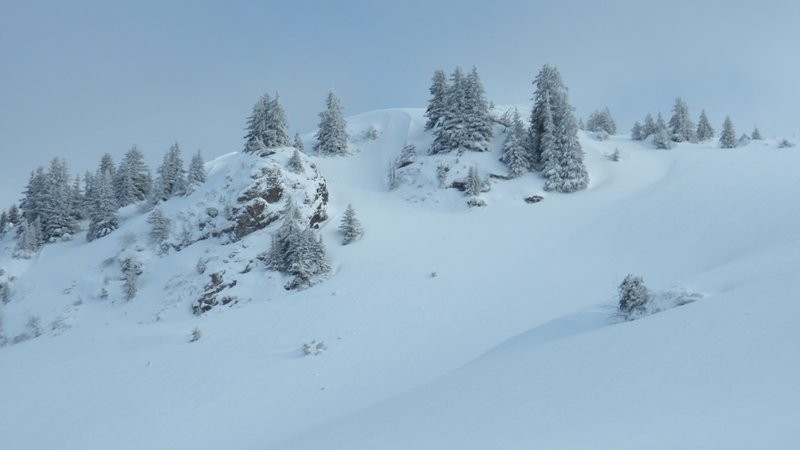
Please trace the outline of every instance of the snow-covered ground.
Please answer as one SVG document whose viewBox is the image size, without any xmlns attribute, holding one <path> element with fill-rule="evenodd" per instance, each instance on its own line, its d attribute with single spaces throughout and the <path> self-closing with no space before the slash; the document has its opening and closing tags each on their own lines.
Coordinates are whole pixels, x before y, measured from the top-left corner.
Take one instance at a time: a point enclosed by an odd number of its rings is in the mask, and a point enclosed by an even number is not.
<svg viewBox="0 0 800 450">
<path fill-rule="evenodd" d="M 800 330 L 796 319 L 800 314 L 800 203 L 791 198 L 799 186 L 800 151 L 762 140 L 734 150 L 716 149 L 716 143 L 680 144 L 668 152 L 618 136 L 602 142 L 580 135 L 592 183 L 588 190 L 572 194 L 544 193 L 538 173 L 508 181 L 494 178 L 484 208 L 467 208 L 464 193 L 437 187 L 436 165 L 450 163 L 452 181 L 477 163 L 482 175 L 506 173 L 498 154 L 503 137 L 497 127 L 493 153 L 426 156 L 431 136 L 423 131 L 422 109 L 372 111 L 349 119 L 353 155 L 339 158 L 313 158 L 330 189 L 329 218 L 320 228 L 334 269 L 330 279 L 304 291 L 285 292 L 282 277 L 258 265 L 242 275 L 245 263 L 268 248 L 273 226 L 227 246 L 212 238 L 161 257 L 147 244 L 145 216 L 130 206 L 118 231 L 91 244 L 82 239 L 49 245 L 33 260 L 11 260 L 7 236 L 0 264 L 12 281 L 13 300 L 3 307 L 6 336 L 22 334 L 29 316 L 40 316 L 43 336 L 0 348 L 0 447 L 9 449 L 422 448 L 793 448 L 800 446 L 800 388 Z M 615 317 L 616 287 L 628 273 L 642 275 L 649 288 L 664 298 L 681 289 L 702 299 L 627 323 Z M 196 269 L 200 259 L 238 279 L 236 304 L 195 317 L 190 307 L 209 277 Z M 210 162 L 209 184 L 188 198 L 171 200 L 163 207 L 172 214 L 194 208 L 204 211 L 216 186 L 248 162 L 241 154 Z M 138 248 L 145 267 L 137 297 L 125 303 L 116 279 L 119 257 Z M 336 227 L 348 203 L 353 205 L 367 232 L 360 241 L 342 247 Z M 417 162 L 401 170 L 402 186 L 388 191 L 385 170 L 408 142 L 417 146 Z M 316 356 L 303 356 L 302 344 L 322 340 L 328 349 Z M 380 133 L 375 141 L 362 135 L 370 125 Z M 195 326 L 203 332 L 199 342 L 188 342 Z M 522 199 L 537 194 L 545 199 L 529 205 Z M 98 296 L 101 286 L 108 286 L 108 299 Z M 606 156 L 619 148 L 621 162 Z"/>
</svg>

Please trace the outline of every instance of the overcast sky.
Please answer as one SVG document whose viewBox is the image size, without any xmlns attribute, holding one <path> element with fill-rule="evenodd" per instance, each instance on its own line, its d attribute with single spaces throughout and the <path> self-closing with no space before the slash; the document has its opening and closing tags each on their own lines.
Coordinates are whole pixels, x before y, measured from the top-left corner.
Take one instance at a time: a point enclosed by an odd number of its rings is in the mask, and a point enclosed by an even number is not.
<svg viewBox="0 0 800 450">
<path fill-rule="evenodd" d="M 800 129 L 800 35 L 800 1 L 659 1 L 461 1 L 405 0 L 400 2 L 362 1 L 70 1 L 0 0 L 0 206 L 6 207 L 18 199 L 31 170 L 57 156 L 65 156 L 73 172 L 94 169 L 104 151 L 118 159 L 133 144 L 140 146 L 154 167 L 171 143 L 178 141 L 186 155 L 201 148 L 207 159 L 241 148 L 244 122 L 260 93 L 279 91 L 293 131 L 312 132 L 327 91 L 333 87 L 342 99 L 346 116 L 385 107 L 424 107 L 433 70 L 478 66 L 489 99 L 498 104 L 528 103 L 532 93 L 531 81 L 544 62 L 558 66 L 570 91 L 571 99 L 580 116 L 607 105 L 624 133 L 648 111 L 668 114 L 676 95 L 685 98 L 695 119 L 704 107 L 717 130 L 728 113 L 740 132 L 749 132 L 757 122 L 765 136 L 791 135 Z"/>
</svg>

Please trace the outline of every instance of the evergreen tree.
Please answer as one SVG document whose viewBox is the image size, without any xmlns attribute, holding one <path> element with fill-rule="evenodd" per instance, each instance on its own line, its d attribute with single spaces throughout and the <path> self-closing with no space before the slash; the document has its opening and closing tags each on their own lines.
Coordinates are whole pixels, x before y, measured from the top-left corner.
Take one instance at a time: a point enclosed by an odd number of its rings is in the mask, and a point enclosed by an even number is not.
<svg viewBox="0 0 800 450">
<path fill-rule="evenodd" d="M 534 166 L 542 167 L 542 173 L 546 180 L 544 189 L 567 193 L 588 188 L 589 177 L 583 162 L 584 155 L 577 137 L 577 125 L 572 106 L 568 102 L 567 89 L 563 84 L 557 68 L 545 65 L 535 79 L 534 107 L 531 116 L 531 125 L 529 133 L 529 150 Z"/>
<path fill-rule="evenodd" d="M 492 119 L 489 113 L 488 104 L 485 98 L 484 89 L 476 68 L 474 66 L 471 71 L 467 76 L 465 80 L 464 91 L 464 104 L 462 120 L 463 126 L 461 129 L 463 136 L 460 146 L 468 150 L 484 152 L 489 150 L 489 140 L 492 136 Z"/>
<path fill-rule="evenodd" d="M 166 244 L 170 236 L 171 222 L 164 214 L 160 208 L 155 208 L 150 214 L 147 219 L 147 223 L 151 225 L 149 235 L 151 242 L 159 247 L 159 254 L 167 253 L 169 246 Z"/>
<path fill-rule="evenodd" d="M 263 94 L 253 107 L 253 111 L 247 122 L 247 133 L 245 137 L 245 152 L 254 153 L 262 153 L 263 157 L 263 150 L 277 147 L 290 146 L 290 141 L 286 129 L 288 125 L 285 113 L 280 103 L 278 93 L 273 100 L 268 94 Z"/>
<path fill-rule="evenodd" d="M 189 169 L 187 177 L 188 184 L 191 190 L 195 190 L 199 186 L 206 182 L 206 173 L 204 165 L 204 161 L 200 149 L 193 156 L 189 166 Z"/>
<path fill-rule="evenodd" d="M 653 143 L 657 149 L 671 149 L 673 146 L 667 127 L 660 112 L 659 111 L 655 127 L 656 130 L 653 137 Z"/>
<path fill-rule="evenodd" d="M 292 155 L 288 161 L 287 166 L 290 171 L 297 174 L 304 173 L 304 169 L 302 160 L 298 149 L 295 149 Z"/>
<path fill-rule="evenodd" d="M 32 222 L 25 221 L 21 235 L 18 244 L 19 255 L 26 258 L 38 251 L 43 243 L 41 227 L 41 223 L 38 217 Z"/>
<path fill-rule="evenodd" d="M 339 229 L 343 236 L 342 244 L 346 245 L 359 239 L 363 236 L 364 231 L 360 221 L 356 216 L 353 206 L 349 204 L 344 213 L 340 224 Z"/>
<path fill-rule="evenodd" d="M 121 264 L 121 268 L 123 284 L 123 291 L 126 301 L 132 300 L 136 295 L 138 291 L 139 277 L 143 272 L 141 263 L 134 258 L 130 257 L 125 259 Z"/>
<path fill-rule="evenodd" d="M 16 204 L 13 204 L 8 211 L 8 219 L 9 223 L 13 226 L 17 226 L 21 222 L 21 218 L 19 210 Z"/>
<path fill-rule="evenodd" d="M 73 216 L 70 177 L 65 162 L 59 158 L 53 158 L 46 176 L 45 191 L 42 200 L 39 217 L 42 227 L 42 239 L 47 242 L 73 234 L 77 229 L 77 224 Z"/>
<path fill-rule="evenodd" d="M 299 133 L 296 133 L 294 137 L 294 143 L 293 145 L 295 149 L 301 152 L 305 151 L 304 150 L 304 144 L 301 137 Z"/>
<path fill-rule="evenodd" d="M 76 223 L 84 219 L 85 218 L 83 206 L 84 202 L 84 194 L 81 189 L 81 179 L 80 175 L 76 175 L 73 182 L 70 192 L 70 205 L 69 207 L 71 216 Z"/>
<path fill-rule="evenodd" d="M 639 123 L 641 122 L 636 121 L 633 126 L 631 130 L 631 139 L 636 141 L 640 141 L 644 139 L 644 131 L 643 126 Z"/>
<path fill-rule="evenodd" d="M 28 183 L 23 193 L 23 197 L 20 203 L 20 208 L 25 221 L 31 224 L 43 214 L 44 204 L 46 202 L 47 190 L 47 176 L 44 168 L 40 166 L 33 172 L 30 175 Z"/>
<path fill-rule="evenodd" d="M 6 211 L 2 211 L 1 213 L 0 211 L 0 236 L 4 235 L 7 230 L 9 227 L 8 215 Z"/>
<path fill-rule="evenodd" d="M 644 119 L 644 123 L 642 129 L 642 138 L 643 140 L 650 136 L 655 134 L 658 130 L 655 122 L 652 116 L 649 112 Z"/>
<path fill-rule="evenodd" d="M 87 233 L 87 239 L 91 241 L 105 236 L 117 229 L 119 225 L 116 213 L 116 200 L 113 189 L 112 175 L 107 169 L 103 174 L 98 170 L 93 182 L 89 227 Z"/>
<path fill-rule="evenodd" d="M 83 178 L 84 184 L 82 203 L 82 215 L 84 219 L 88 219 L 90 217 L 90 213 L 92 206 L 93 192 L 93 188 L 94 176 L 90 171 L 86 171 Z"/>
<path fill-rule="evenodd" d="M 695 142 L 697 139 L 695 133 L 695 127 L 691 120 L 688 109 L 688 106 L 683 99 L 679 97 L 675 99 L 675 103 L 673 107 L 673 114 L 669 121 L 669 126 L 670 138 L 676 142 Z"/>
<path fill-rule="evenodd" d="M 714 138 L 715 131 L 711 125 L 709 120 L 706 114 L 705 110 L 702 110 L 699 120 L 696 134 L 697 140 L 702 142 Z"/>
<path fill-rule="evenodd" d="M 616 124 L 608 108 L 606 107 L 601 111 L 594 111 L 589 117 L 586 123 L 586 128 L 588 131 L 597 132 L 602 131 L 610 135 L 616 134 L 617 129 Z"/>
<path fill-rule="evenodd" d="M 173 196 L 185 194 L 187 185 L 186 175 L 179 145 L 174 143 L 165 155 L 162 164 L 158 170 L 157 193 L 157 198 L 164 201 Z"/>
<path fill-rule="evenodd" d="M 736 134 L 732 121 L 729 116 L 726 116 L 721 134 L 719 141 L 720 147 L 728 149 L 737 147 Z"/>
<path fill-rule="evenodd" d="M 646 311 L 646 307 L 649 300 L 649 294 L 642 278 L 629 273 L 618 288 L 619 294 L 619 311 L 627 320 L 631 320 L 642 314 Z"/>
<path fill-rule="evenodd" d="M 291 289 L 310 286 L 317 280 L 327 274 L 330 270 L 322 241 L 316 238 L 314 232 L 306 225 L 301 213 L 293 201 L 289 197 L 284 213 L 284 222 L 273 236 L 271 246 L 266 255 L 266 264 L 269 269 L 287 273 L 295 278 L 284 287 Z"/>
<path fill-rule="evenodd" d="M 331 90 L 327 96 L 326 110 L 319 114 L 320 118 L 319 128 L 316 134 L 317 142 L 314 149 L 320 154 L 327 155 L 343 155 L 347 154 L 347 146 L 348 136 L 346 130 L 346 123 L 342 113 L 342 107 L 339 99 Z"/>
<path fill-rule="evenodd" d="M 116 167 L 112 157 L 109 153 L 105 153 L 101 158 L 100 167 L 100 173 L 109 172 L 113 178 L 116 173 Z"/>
<path fill-rule="evenodd" d="M 524 125 L 521 119 L 519 112 L 515 109 L 512 119 L 512 124 L 507 133 L 503 146 L 503 153 L 501 159 L 508 167 L 509 171 L 509 177 L 515 178 L 520 176 L 527 172 L 530 165 L 524 144 L 525 134 Z"/>
<path fill-rule="evenodd" d="M 151 195 L 152 185 L 152 177 L 149 170 L 144 161 L 144 156 L 140 150 L 134 145 L 124 156 L 120 163 L 113 180 L 114 184 L 114 188 L 118 206 L 121 207 L 147 199 Z"/>
<path fill-rule="evenodd" d="M 586 127 L 582 118 L 578 118 L 578 123 L 577 125 L 579 130 L 586 130 Z"/>
<path fill-rule="evenodd" d="M 754 140 L 762 140 L 763 138 L 759 129 L 758 126 L 755 126 L 751 134 L 751 139 Z"/>
<path fill-rule="evenodd" d="M 447 153 L 462 146 L 464 138 L 463 133 L 464 126 L 463 121 L 466 97 L 466 81 L 460 67 L 456 67 L 452 75 L 445 97 L 445 106 L 434 130 L 434 140 L 430 150 L 431 154 Z"/>
<path fill-rule="evenodd" d="M 425 128 L 427 130 L 434 128 L 442 117 L 446 108 L 446 99 L 448 88 L 445 72 L 437 69 L 434 73 L 430 90 L 431 97 L 425 115 L 428 119 Z"/>
<path fill-rule="evenodd" d="M 469 169 L 468 174 L 465 180 L 465 191 L 468 196 L 472 197 L 476 197 L 483 191 L 484 183 L 479 174 L 477 166 L 471 166 Z"/>
</svg>

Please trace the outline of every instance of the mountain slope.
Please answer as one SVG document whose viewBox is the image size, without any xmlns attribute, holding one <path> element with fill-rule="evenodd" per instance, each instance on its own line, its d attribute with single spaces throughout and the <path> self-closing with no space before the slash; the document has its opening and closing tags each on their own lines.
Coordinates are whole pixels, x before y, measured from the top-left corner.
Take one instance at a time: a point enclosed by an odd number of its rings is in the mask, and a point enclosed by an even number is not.
<svg viewBox="0 0 800 450">
<path fill-rule="evenodd" d="M 493 180 L 484 208 L 466 208 L 464 193 L 437 187 L 436 165 L 450 164 L 452 181 L 477 163 L 483 175 L 505 173 L 497 152 L 503 138 L 498 127 L 491 154 L 426 156 L 431 135 L 423 132 L 422 110 L 383 110 L 349 118 L 352 156 L 314 159 L 330 189 L 329 218 L 320 228 L 335 269 L 329 280 L 301 292 L 285 292 L 282 277 L 256 266 L 248 274 L 235 274 L 257 253 L 268 248 L 270 228 L 226 247 L 212 239 L 192 244 L 162 263 L 156 255 L 146 264 L 140 293 L 132 302 L 94 299 L 94 287 L 102 285 L 103 261 L 126 246 L 115 234 L 95 244 L 108 247 L 78 260 L 67 255 L 88 245 L 78 240 L 46 247 L 35 262 L 3 260 L 20 276 L 16 286 L 52 285 L 47 295 L 6 304 L 7 328 L 22 328 L 26 309 L 47 318 L 45 326 L 62 314 L 71 328 L 48 329 L 44 336 L 0 349 L 0 431 L 8 448 L 419 448 L 640 447 L 749 448 L 767 441 L 770 448 L 791 447 L 799 441 L 787 424 L 798 419 L 794 383 L 800 370 L 791 344 L 797 341 L 796 274 L 800 268 L 800 205 L 782 199 L 795 188 L 800 153 L 766 142 L 731 151 L 684 143 L 667 152 L 619 137 L 602 143 L 581 135 L 592 183 L 588 191 L 565 195 L 542 192 L 537 173 L 514 180 Z M 616 285 L 630 272 L 640 274 L 654 291 L 682 285 L 705 295 L 701 301 L 625 324 L 612 319 Z M 240 303 L 194 318 L 189 307 L 209 275 L 196 273 L 197 260 L 210 255 L 236 279 Z M 350 202 L 367 229 L 362 241 L 339 247 L 338 219 Z M 402 170 L 403 185 L 389 193 L 384 172 L 408 142 L 417 146 L 416 162 Z M 304 357 L 300 347 L 315 338 L 329 347 L 319 356 Z M 143 217 L 131 211 L 130 231 L 144 235 Z M 210 165 L 233 170 L 231 155 Z M 204 333 L 199 342 L 187 343 L 194 326 Z M 375 141 L 362 136 L 370 125 L 380 133 Z M 616 148 L 623 154 L 619 163 L 604 157 Z M 79 304 L 72 295 L 76 289 L 90 290 Z M 522 199 L 537 193 L 545 199 L 528 205 Z M 193 198 L 175 200 L 193 206 Z"/>
</svg>

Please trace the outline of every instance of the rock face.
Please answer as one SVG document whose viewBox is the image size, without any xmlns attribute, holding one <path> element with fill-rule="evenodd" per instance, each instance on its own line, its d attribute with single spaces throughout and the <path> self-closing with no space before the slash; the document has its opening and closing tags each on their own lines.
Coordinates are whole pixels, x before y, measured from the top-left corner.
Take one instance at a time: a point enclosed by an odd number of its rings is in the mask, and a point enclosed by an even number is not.
<svg viewBox="0 0 800 450">
<path fill-rule="evenodd" d="M 210 176 L 203 188 L 186 199 L 186 205 L 169 217 L 178 233 L 174 233 L 169 239 L 168 246 L 179 251 L 195 242 L 210 238 L 219 238 L 222 244 L 236 242 L 252 233 L 263 229 L 281 218 L 287 198 L 291 197 L 311 227 L 318 228 L 320 223 L 327 220 L 328 189 L 324 178 L 313 163 L 304 154 L 298 154 L 302 170 L 288 168 L 288 162 L 295 150 L 290 147 L 273 149 L 266 158 L 255 154 L 230 154 Z"/>
<path fill-rule="evenodd" d="M 294 150 L 288 148 L 279 149 L 266 159 L 261 159 L 250 175 L 252 182 L 236 197 L 236 205 L 231 208 L 230 217 L 235 224 L 232 231 L 234 240 L 239 240 L 250 233 L 264 228 L 279 219 L 287 196 L 291 196 L 308 218 L 310 226 L 317 228 L 321 222 L 327 219 L 328 192 L 326 183 L 314 164 L 302 155 L 303 170 L 297 172 L 287 169 L 287 162 Z"/>
</svg>

